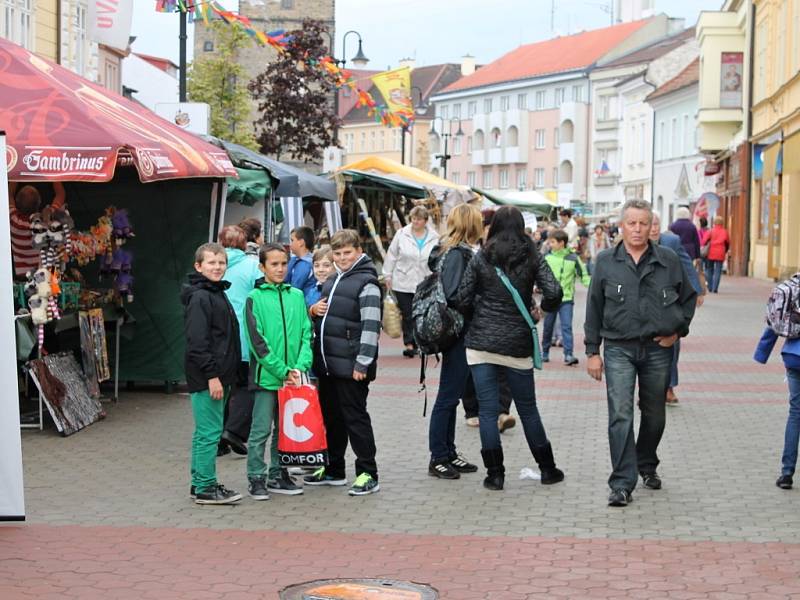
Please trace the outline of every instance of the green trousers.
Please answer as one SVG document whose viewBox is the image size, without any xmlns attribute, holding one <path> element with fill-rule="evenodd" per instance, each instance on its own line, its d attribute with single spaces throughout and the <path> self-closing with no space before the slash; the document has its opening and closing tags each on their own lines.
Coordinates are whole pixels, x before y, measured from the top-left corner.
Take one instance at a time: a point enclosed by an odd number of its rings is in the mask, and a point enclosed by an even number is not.
<svg viewBox="0 0 800 600">
<path fill-rule="evenodd" d="M 279 420 L 276 413 L 277 409 L 277 392 L 260 390 L 255 392 L 251 429 L 248 439 L 247 472 L 248 478 L 260 478 L 268 475 L 269 479 L 277 478 L 281 473 L 281 468 L 279 463 L 277 446 L 279 429 Z M 270 440 L 270 459 L 269 470 L 264 460 L 266 446 Z M 273 436 L 269 441 L 271 431 Z"/>
<path fill-rule="evenodd" d="M 192 441 L 191 464 L 191 483 L 199 493 L 211 490 L 217 485 L 216 470 L 217 449 L 223 429 L 224 408 L 231 388 L 225 387 L 223 400 L 213 400 L 208 391 L 195 392 L 190 395 L 195 426 Z"/>
</svg>

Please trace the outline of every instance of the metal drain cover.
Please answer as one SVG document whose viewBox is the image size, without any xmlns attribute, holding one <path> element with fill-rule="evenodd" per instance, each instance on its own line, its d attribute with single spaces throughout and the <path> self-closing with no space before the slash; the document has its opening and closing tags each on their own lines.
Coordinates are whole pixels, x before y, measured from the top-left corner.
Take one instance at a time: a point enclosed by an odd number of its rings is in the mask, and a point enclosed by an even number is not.
<svg viewBox="0 0 800 600">
<path fill-rule="evenodd" d="M 282 590 L 279 596 L 281 600 L 437 600 L 439 596 L 436 589 L 428 585 L 410 582 L 384 579 L 328 579 L 314 581 L 293 585 Z"/>
</svg>

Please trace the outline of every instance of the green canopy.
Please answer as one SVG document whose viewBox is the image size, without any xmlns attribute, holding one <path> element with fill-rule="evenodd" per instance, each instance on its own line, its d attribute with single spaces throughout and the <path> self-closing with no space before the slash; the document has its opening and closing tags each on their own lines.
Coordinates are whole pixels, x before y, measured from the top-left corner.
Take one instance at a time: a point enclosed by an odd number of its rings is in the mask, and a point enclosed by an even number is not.
<svg viewBox="0 0 800 600">
<path fill-rule="evenodd" d="M 430 194 L 428 190 L 423 186 L 407 180 L 400 180 L 365 171 L 355 170 L 345 170 L 337 173 L 337 175 L 343 175 L 348 182 L 363 188 L 367 188 L 372 187 L 376 190 L 397 192 L 411 198 L 427 198 Z"/>
<path fill-rule="evenodd" d="M 499 197 L 483 190 L 474 187 L 473 190 L 494 204 L 504 206 L 515 206 L 521 211 L 526 212 L 530 212 L 538 217 L 553 220 L 556 216 L 558 207 L 549 203 L 532 203 Z"/>
<path fill-rule="evenodd" d="M 266 198 L 271 189 L 271 179 L 267 171 L 263 169 L 252 169 L 235 167 L 239 177 L 238 179 L 232 178 L 227 178 L 227 201 L 234 202 L 247 206 L 252 206 Z"/>
</svg>

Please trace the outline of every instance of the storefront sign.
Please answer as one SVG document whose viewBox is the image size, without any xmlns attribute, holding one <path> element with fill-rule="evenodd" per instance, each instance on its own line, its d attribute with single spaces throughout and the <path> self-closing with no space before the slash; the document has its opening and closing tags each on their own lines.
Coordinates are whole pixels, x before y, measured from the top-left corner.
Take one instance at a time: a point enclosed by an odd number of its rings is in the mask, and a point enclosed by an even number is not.
<svg viewBox="0 0 800 600">
<path fill-rule="evenodd" d="M 24 520 L 25 516 L 19 406 L 16 361 L 11 357 L 16 357 L 13 295 L 9 293 L 0 295 L 0 339 L 3 345 L 2 354 L 7 358 L 0 362 L 0 381 L 4 381 L 0 400 L 0 520 Z M 3 160 L 0 164 L 0 214 L 8 215 L 9 207 L 7 173 L 8 169 L 7 160 L 10 155 L 7 151 L 5 134 L 0 130 L 0 156 Z M 10 221 L 6 218 L 0 220 L 0 255 L 11 257 L 10 232 Z M 11 261 L 7 259 L 0 262 L 0 281 L 12 282 L 13 277 Z"/>
<path fill-rule="evenodd" d="M 742 108 L 743 75 L 743 53 L 739 52 L 724 53 L 721 54 L 721 82 L 720 107 L 725 108 Z"/>
<path fill-rule="evenodd" d="M 133 0 L 89 0 L 89 12 L 90 36 L 93 41 L 123 51 L 127 50 L 131 29 L 133 4 Z"/>
</svg>

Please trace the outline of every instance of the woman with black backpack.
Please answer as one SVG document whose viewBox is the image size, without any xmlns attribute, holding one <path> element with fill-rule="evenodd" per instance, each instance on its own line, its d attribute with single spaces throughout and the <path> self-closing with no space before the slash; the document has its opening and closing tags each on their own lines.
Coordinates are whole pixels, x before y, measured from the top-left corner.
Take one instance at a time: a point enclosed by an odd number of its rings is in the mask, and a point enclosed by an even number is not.
<svg viewBox="0 0 800 600">
<path fill-rule="evenodd" d="M 443 479 L 458 479 L 461 473 L 477 472 L 477 466 L 468 462 L 456 452 L 455 433 L 458 404 L 463 395 L 469 373 L 464 342 L 464 333 L 468 328 L 468 319 L 465 318 L 464 327 L 455 343 L 443 351 L 439 387 L 436 399 L 432 409 L 429 430 L 429 445 L 431 456 L 428 471 L 429 475 Z M 473 258 L 483 231 L 481 213 L 473 206 L 462 204 L 452 209 L 447 219 L 447 233 L 431 253 L 428 265 L 432 272 L 438 273 L 448 306 L 454 307 L 454 301 L 467 266 Z M 496 414 L 493 423 L 497 422 Z"/>
<path fill-rule="evenodd" d="M 564 473 L 556 467 L 551 445 L 547 438 L 536 404 L 533 371 L 533 367 L 541 368 L 541 358 L 535 326 L 530 313 L 534 283 L 543 293 L 541 308 L 549 313 L 558 309 L 563 291 L 529 236 L 525 235 L 523 216 L 517 208 L 505 205 L 496 212 L 483 249 L 468 264 L 455 299 L 455 304 L 464 312 L 471 312 L 472 318 L 465 337 L 466 355 L 478 395 L 482 457 L 487 470 L 484 486 L 492 490 L 502 490 L 504 482 L 503 450 L 496 425 L 498 414 L 498 372 L 505 372 L 530 450 L 539 466 L 543 485 L 563 481 Z"/>
</svg>

